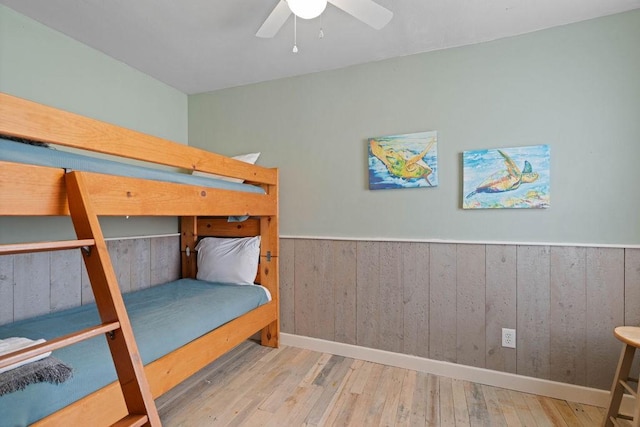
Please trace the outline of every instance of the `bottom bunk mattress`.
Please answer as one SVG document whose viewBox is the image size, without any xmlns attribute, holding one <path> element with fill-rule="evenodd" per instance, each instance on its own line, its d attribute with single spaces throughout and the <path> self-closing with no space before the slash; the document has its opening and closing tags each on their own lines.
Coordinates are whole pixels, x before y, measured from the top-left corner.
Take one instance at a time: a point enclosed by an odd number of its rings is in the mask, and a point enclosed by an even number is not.
<svg viewBox="0 0 640 427">
<path fill-rule="evenodd" d="M 176 281 L 123 295 L 142 360 L 145 365 L 222 325 L 268 302 L 271 298 L 267 289 L 257 285 L 238 285 L 214 283 L 191 279 L 181 279 Z M 73 376 L 64 383 L 57 385 L 44 382 L 29 385 L 25 389 L 0 396 L 0 426 L 21 426 L 30 424 L 113 382 L 117 378 L 105 338 L 100 336 L 53 352 L 53 356 L 73 368 Z M 95 303 L 9 324 L 0 326 L 0 339 L 12 337 L 24 337 L 32 339 L 52 339 L 100 323 Z"/>
</svg>

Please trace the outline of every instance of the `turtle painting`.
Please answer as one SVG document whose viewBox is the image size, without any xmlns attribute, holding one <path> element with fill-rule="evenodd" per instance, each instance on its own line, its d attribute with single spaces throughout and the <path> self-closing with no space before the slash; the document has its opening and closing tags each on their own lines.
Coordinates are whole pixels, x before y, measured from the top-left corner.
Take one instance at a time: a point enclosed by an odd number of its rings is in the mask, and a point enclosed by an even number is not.
<svg viewBox="0 0 640 427">
<path fill-rule="evenodd" d="M 437 186 L 437 135 L 435 131 L 411 134 L 373 138 L 369 139 L 369 165 L 370 189 L 382 189 L 420 187 L 432 187 Z"/>
<path fill-rule="evenodd" d="M 435 142 L 435 139 L 431 139 L 425 149 L 418 154 L 407 157 L 405 153 L 397 152 L 392 149 L 384 149 L 375 139 L 370 140 L 371 151 L 387 168 L 390 174 L 399 177 L 407 179 L 414 179 L 423 178 L 431 185 L 428 176 L 432 173 L 432 169 L 424 162 L 423 158 L 429 151 Z"/>
<path fill-rule="evenodd" d="M 545 208 L 549 206 L 549 145 L 544 145 L 522 147 L 465 151 L 463 155 L 463 199 L 462 204 L 464 209 L 492 208 Z"/>
<path fill-rule="evenodd" d="M 480 183 L 477 188 L 466 196 L 467 199 L 478 193 L 493 193 L 509 191 L 519 188 L 522 183 L 530 183 L 535 181 L 539 178 L 539 174 L 533 171 L 530 162 L 525 160 L 522 172 L 511 158 L 501 150 L 497 150 L 499 154 L 503 157 L 506 165 L 506 169 L 493 174 Z"/>
</svg>

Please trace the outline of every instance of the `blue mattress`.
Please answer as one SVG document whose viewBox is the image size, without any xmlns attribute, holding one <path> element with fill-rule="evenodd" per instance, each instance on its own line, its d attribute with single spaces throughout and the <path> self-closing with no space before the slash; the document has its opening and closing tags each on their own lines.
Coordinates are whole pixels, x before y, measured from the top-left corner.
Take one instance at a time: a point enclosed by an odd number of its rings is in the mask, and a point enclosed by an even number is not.
<svg viewBox="0 0 640 427">
<path fill-rule="evenodd" d="M 222 284 L 189 279 L 180 280 L 123 295 L 143 363 L 147 364 L 216 328 L 269 301 L 267 293 L 262 286 Z M 0 426 L 26 426 L 62 408 L 84 396 L 116 380 L 116 375 L 105 338 L 101 336 L 55 351 L 53 355 L 73 368 L 73 378 L 60 385 L 46 383 L 32 384 L 24 390 L 0 396 Z M 100 323 L 96 307 L 92 304 L 0 326 L 0 339 L 16 336 L 37 339 L 41 338 L 50 339 Z"/>
<path fill-rule="evenodd" d="M 115 175 L 191 185 L 198 185 L 213 188 L 264 194 L 264 190 L 257 186 L 181 173 L 167 171 L 129 164 L 42 147 L 12 141 L 0 138 L 0 160 L 43 166 Z"/>
</svg>

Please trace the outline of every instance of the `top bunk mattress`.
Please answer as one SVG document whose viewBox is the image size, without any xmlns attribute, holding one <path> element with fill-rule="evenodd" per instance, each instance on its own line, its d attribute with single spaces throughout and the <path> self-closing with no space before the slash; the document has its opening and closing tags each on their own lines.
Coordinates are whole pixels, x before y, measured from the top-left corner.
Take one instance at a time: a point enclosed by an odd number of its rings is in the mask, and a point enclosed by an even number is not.
<svg viewBox="0 0 640 427">
<path fill-rule="evenodd" d="M 221 179 L 216 179 L 157 169 L 125 163 L 58 150 L 50 148 L 22 143 L 0 138 L 0 160 L 42 166 L 98 173 L 182 184 L 203 186 L 211 188 L 264 194 L 264 190 L 257 186 L 229 181 Z"/>
<path fill-rule="evenodd" d="M 268 302 L 270 298 L 268 291 L 260 285 L 238 285 L 214 283 L 191 279 L 181 279 L 176 281 L 123 295 L 141 357 L 145 365 L 152 362 L 216 328 Z M 105 338 L 100 336 L 54 351 L 52 355 L 73 368 L 73 377 L 60 385 L 45 383 L 31 384 L 23 390 L 0 396 L 0 426 L 26 426 L 113 382 L 117 378 Z M 0 340 L 12 337 L 24 337 L 32 339 L 50 339 L 101 323 L 94 303 L 38 317 L 0 326 Z"/>
</svg>

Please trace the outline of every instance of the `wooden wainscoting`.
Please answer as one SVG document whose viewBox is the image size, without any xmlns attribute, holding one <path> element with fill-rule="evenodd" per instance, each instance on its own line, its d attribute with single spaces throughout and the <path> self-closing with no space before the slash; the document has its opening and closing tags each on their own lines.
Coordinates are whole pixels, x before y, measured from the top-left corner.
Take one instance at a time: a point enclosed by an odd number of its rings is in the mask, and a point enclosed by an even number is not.
<svg viewBox="0 0 640 427">
<path fill-rule="evenodd" d="M 47 252 L 0 256 L 0 325 L 19 320 L 92 302 L 93 297 L 87 273 L 79 250 Z M 179 236 L 108 240 L 107 246 L 122 292 L 129 292 L 180 278 L 180 255 Z"/>
<path fill-rule="evenodd" d="M 281 323 L 283 332 L 363 346 L 601 389 L 610 389 L 619 353 L 619 344 L 612 335 L 613 327 L 624 324 L 640 324 L 640 249 L 512 245 L 422 243 L 288 239 L 281 239 L 280 254 Z M 502 327 L 517 329 L 517 349 L 501 347 Z"/>
</svg>

